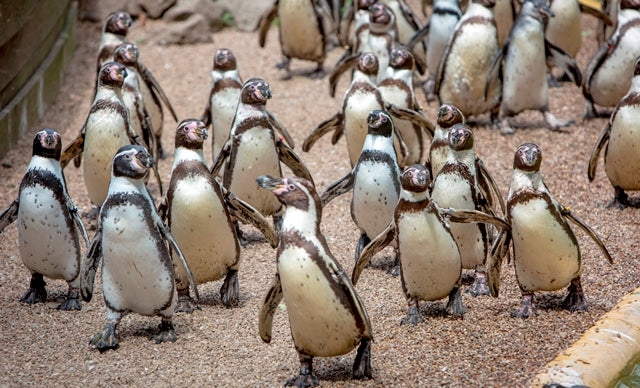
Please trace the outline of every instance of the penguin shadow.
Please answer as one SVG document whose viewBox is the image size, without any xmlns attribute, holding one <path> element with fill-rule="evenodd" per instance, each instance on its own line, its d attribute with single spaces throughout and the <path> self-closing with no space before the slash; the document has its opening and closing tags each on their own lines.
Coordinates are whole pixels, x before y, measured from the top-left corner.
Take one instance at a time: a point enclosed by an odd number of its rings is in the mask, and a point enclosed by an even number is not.
<svg viewBox="0 0 640 388">
<path fill-rule="evenodd" d="M 246 248 L 247 246 L 261 243 L 268 244 L 268 242 L 264 236 L 258 232 L 254 230 L 248 230 L 244 229 L 246 230 L 241 230 L 241 234 L 238 235 L 238 240 L 242 248 Z"/>
<path fill-rule="evenodd" d="M 458 319 L 462 319 L 451 315 L 446 312 L 446 299 L 443 301 L 425 301 L 421 302 L 420 312 L 425 320 L 425 323 L 432 319 L 436 320 L 447 319 L 455 320 Z M 463 307 L 463 313 L 467 313 L 468 309 L 465 307 Z"/>
<path fill-rule="evenodd" d="M 316 67 L 310 69 L 308 68 L 291 69 L 288 73 L 284 72 L 280 79 L 280 80 L 285 81 L 291 80 L 296 77 L 303 77 L 307 78 L 311 80 L 316 80 L 324 79 L 325 75 L 324 72 L 321 77 L 319 76 L 315 77 L 316 73 Z"/>
<path fill-rule="evenodd" d="M 398 277 L 400 272 L 399 271 L 399 263 L 396 262 L 395 256 L 386 255 L 372 261 L 365 267 L 367 268 L 384 271 L 388 274 L 392 275 L 394 277 Z"/>
<path fill-rule="evenodd" d="M 314 373 L 322 385 L 322 381 L 333 382 L 353 382 L 353 364 L 356 352 L 354 350 L 352 354 L 335 357 L 324 358 L 320 357 L 314 358 L 313 363 Z M 376 368 L 371 368 L 374 373 Z"/>
<path fill-rule="evenodd" d="M 537 308 L 538 312 L 547 311 L 568 311 L 564 304 L 564 301 L 567 295 L 566 290 L 562 292 L 550 293 L 543 293 L 535 295 L 535 304 Z"/>
</svg>

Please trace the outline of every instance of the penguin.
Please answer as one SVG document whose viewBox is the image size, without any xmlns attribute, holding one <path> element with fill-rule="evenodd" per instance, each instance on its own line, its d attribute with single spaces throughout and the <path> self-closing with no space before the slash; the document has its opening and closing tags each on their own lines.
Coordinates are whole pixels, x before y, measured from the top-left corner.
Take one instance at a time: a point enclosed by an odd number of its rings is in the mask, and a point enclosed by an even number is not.
<svg viewBox="0 0 640 388">
<path fill-rule="evenodd" d="M 511 134 L 514 130 L 509 126 L 508 118 L 528 109 L 535 109 L 542 113 L 549 128 L 553 130 L 558 130 L 573 123 L 572 121 L 560 121 L 549 111 L 548 102 L 548 73 L 547 62 L 551 62 L 562 69 L 578 87 L 581 82 L 581 73 L 574 59 L 569 56 L 565 51 L 546 40 L 544 34 L 544 19 L 554 15 L 543 0 L 525 0 L 508 37 L 491 66 L 491 70 L 487 78 L 485 96 L 487 96 L 495 79 L 502 73 L 502 91 L 501 106 L 503 117 L 500 128 L 502 134 Z M 521 69 L 530 69 L 525 72 Z"/>
<path fill-rule="evenodd" d="M 628 206 L 638 207 L 638 205 L 630 201 L 625 190 L 640 190 L 640 176 L 638 172 L 640 168 L 640 158 L 635 148 L 640 146 L 640 140 L 637 125 L 640 119 L 640 58 L 636 60 L 633 79 L 629 91 L 618 103 L 607 124 L 602 131 L 591 154 L 588 170 L 589 181 L 593 181 L 600 152 L 605 147 L 604 161 L 606 174 L 614 188 L 615 192 L 614 200 L 607 206 L 622 209 Z"/>
<path fill-rule="evenodd" d="M 455 30 L 442 56 L 437 70 L 434 91 L 441 103 L 452 104 L 462 111 L 466 117 L 479 115 L 489 111 L 492 122 L 496 122 L 499 114 L 502 85 L 499 78 L 495 78 L 489 85 L 485 94 L 485 84 L 492 65 L 499 52 L 497 29 L 493 13 L 495 0 L 473 0 L 456 26 Z"/>
<path fill-rule="evenodd" d="M 317 386 L 318 380 L 313 371 L 313 358 L 335 356 L 345 354 L 358 346 L 353 368 L 353 379 L 372 378 L 371 361 L 371 343 L 373 339 L 372 327 L 364 305 L 339 262 L 334 257 L 320 228 L 322 208 L 319 198 L 312 183 L 302 178 L 276 178 L 261 175 L 257 181 L 259 186 L 271 191 L 283 203 L 285 210 L 279 235 L 280 239 L 277 251 L 277 272 L 260 309 L 258 326 L 261 339 L 267 343 L 271 342 L 273 317 L 281 300 L 286 304 L 293 341 L 300 360 L 300 373 L 286 381 L 285 385 L 302 387 Z"/>
<path fill-rule="evenodd" d="M 17 220 L 19 250 L 23 263 L 31 272 L 30 286 L 19 302 L 30 304 L 46 302 L 47 293 L 43 276 L 53 279 L 64 279 L 68 284 L 68 293 L 63 302 L 56 307 L 60 310 L 81 310 L 82 305 L 79 296 L 81 259 L 82 255 L 80 243 L 81 237 L 88 246 L 87 233 L 67 190 L 64 174 L 59 162 L 61 156 L 62 142 L 60 134 L 52 129 L 46 128 L 36 133 L 34 138 L 32 158 L 20 185 L 18 197 L 0 215 L 0 233 L 10 224 Z"/>
<path fill-rule="evenodd" d="M 393 12 L 396 18 L 397 34 L 399 44 L 407 45 L 410 40 L 422 27 L 421 23 L 415 14 L 405 0 L 382 0 L 382 2 L 388 6 Z M 415 49 L 414 54 L 424 60 L 426 47 L 422 44 Z"/>
<path fill-rule="evenodd" d="M 152 337 L 156 343 L 177 340 L 172 320 L 177 299 L 173 265 L 167 242 L 178 255 L 197 296 L 197 288 L 187 264 L 169 229 L 162 221 L 156 210 L 153 198 L 149 194 L 142 180 L 155 161 L 143 146 L 127 145 L 119 149 L 113 159 L 108 196 L 100 211 L 97 229 L 82 266 L 81 285 L 81 295 L 86 302 L 92 299 L 96 271 L 102 259 L 102 283 L 107 320 L 104 330 L 93 336 L 89 343 L 101 352 L 118 347 L 118 324 L 125 314 L 132 312 L 148 316 L 159 315 L 162 319 L 158 334 Z"/>
<path fill-rule="evenodd" d="M 637 43 L 640 39 L 640 6 L 637 1 L 623 0 L 620 3 L 620 10 L 618 14 L 617 28 L 609 40 L 603 44 L 590 60 L 585 69 L 582 91 L 586 100 L 584 118 L 607 117 L 609 113 L 600 114 L 595 108 L 595 104 L 607 107 L 614 107 L 624 96 L 629 89 L 634 70 L 634 63 L 640 55 L 640 47 Z"/>
<path fill-rule="evenodd" d="M 351 203 L 351 217 L 360 230 L 361 234 L 355 250 L 355 259 L 357 260 L 362 250 L 372 239 L 382 232 L 393 218 L 393 214 L 400 195 L 400 179 L 401 171 L 398 164 L 396 152 L 393 143 L 394 128 L 392 118 L 382 110 L 375 110 L 370 112 L 367 118 L 368 132 L 358 162 L 347 175 L 330 185 L 321 195 L 322 205 L 326 206 L 332 199 L 353 189 L 353 195 Z"/>
<path fill-rule="evenodd" d="M 177 127 L 175 138 L 175 152 L 168 191 L 159 211 L 162 217 L 165 212 L 167 222 L 193 273 L 198 285 L 225 277 L 220 292 L 222 303 L 227 307 L 237 306 L 239 297 L 238 272 L 240 261 L 240 248 L 232 215 L 246 222 L 245 214 L 249 214 L 252 222 L 262 231 L 275 249 L 277 242 L 277 236 L 267 221 L 254 209 L 234 196 L 224 191 L 220 184 L 210 173 L 203 154 L 203 144 L 208 134 L 204 122 L 194 119 L 185 119 Z M 178 300 L 175 310 L 190 313 L 198 306 L 189 294 L 189 283 L 185 272 L 179 265 L 175 269 Z M 177 262 L 176 252 L 173 252 L 175 262 Z"/>
<path fill-rule="evenodd" d="M 563 304 L 570 311 L 587 311 L 587 304 L 582 288 L 581 281 L 582 265 L 579 244 L 570 226 L 569 221 L 577 225 L 591 237 L 611 264 L 613 260 L 605 246 L 592 229 L 554 198 L 545 185 L 540 170 L 542 159 L 541 149 L 536 144 L 526 143 L 519 146 L 515 152 L 512 177 L 507 200 L 507 221 L 510 225 L 511 231 L 504 229 L 496 238 L 489 264 L 489 286 L 493 295 L 497 297 L 499 290 L 499 270 L 503 257 L 508 252 L 509 244 L 513 243 L 513 258 L 516 277 L 522 293 L 521 308 L 511 313 L 513 317 L 525 318 L 538 313 L 533 299 L 535 291 L 556 291 L 568 285 L 568 294 Z"/>
<path fill-rule="evenodd" d="M 350 49 L 357 46 L 357 42 L 363 42 L 368 39 L 369 29 L 369 21 L 370 23 L 368 8 L 376 2 L 376 0 L 357 0 L 350 2 L 344 12 L 340 29 L 340 41 L 343 46 L 346 46 Z M 353 22 L 353 39 L 349 39 L 350 26 Z"/>
<path fill-rule="evenodd" d="M 224 162 L 223 186 L 265 216 L 274 215 L 278 222 L 281 203 L 268 192 L 262 190 L 255 185 L 255 178 L 266 173 L 275 176 L 282 176 L 280 162 L 285 163 L 296 175 L 312 181 L 311 175 L 298 156 L 283 141 L 276 138 L 276 130 L 287 139 L 292 139 L 284 128 L 266 108 L 266 102 L 272 95 L 267 82 L 259 78 L 252 78 L 245 82 L 241 91 L 240 100 L 235 115 L 229 139 L 218 156 L 211 170 L 212 174 L 217 174 Z"/>
<path fill-rule="evenodd" d="M 236 58 L 231 50 L 224 48 L 216 50 L 213 60 L 213 69 L 211 73 L 212 82 L 207 105 L 201 119 L 207 126 L 211 125 L 212 131 L 212 156 L 214 161 L 228 139 L 240 96 L 241 89 L 243 84 L 238 71 Z"/>
<path fill-rule="evenodd" d="M 102 68 L 106 63 L 114 61 L 113 55 L 117 47 L 126 42 L 126 38 L 128 31 L 132 24 L 132 18 L 127 12 L 117 11 L 108 15 L 103 25 L 100 44 L 98 51 L 96 72 L 99 73 Z"/>
<path fill-rule="evenodd" d="M 274 18 L 278 15 L 280 45 L 284 59 L 275 66 L 286 71 L 285 79 L 290 79 L 292 75 L 290 68 L 291 57 L 316 62 L 316 69 L 307 75 L 313 79 L 318 79 L 324 76 L 323 64 L 326 57 L 328 41 L 328 20 L 331 14 L 325 1 L 319 0 L 276 0 L 272 8 L 263 15 L 259 23 L 259 41 L 260 47 L 264 47 L 268 30 Z"/>
<path fill-rule="evenodd" d="M 441 105 L 436 114 L 437 120 L 433 138 L 429 150 L 429 155 L 430 177 L 436 177 L 446 162 L 449 151 L 448 132 L 454 125 L 464 123 L 465 119 L 463 114 L 455 105 L 446 104 Z"/>
<path fill-rule="evenodd" d="M 389 61 L 390 53 L 399 43 L 396 21 L 396 17 L 392 9 L 383 3 L 377 2 L 372 5 L 368 8 L 369 14 L 369 31 L 367 40 L 357 43 L 356 52 L 371 52 L 375 54 L 378 59 L 378 70 L 376 79 L 376 83 L 380 82 L 386 71 Z"/>
</svg>

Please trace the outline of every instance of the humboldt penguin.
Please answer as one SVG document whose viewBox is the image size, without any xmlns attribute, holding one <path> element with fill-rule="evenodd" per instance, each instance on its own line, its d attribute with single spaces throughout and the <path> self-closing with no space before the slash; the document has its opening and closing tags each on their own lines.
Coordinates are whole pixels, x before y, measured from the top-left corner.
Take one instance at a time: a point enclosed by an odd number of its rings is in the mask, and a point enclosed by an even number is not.
<svg viewBox="0 0 640 388">
<path fill-rule="evenodd" d="M 320 229 L 322 206 L 313 184 L 302 178 L 275 178 L 261 175 L 257 181 L 260 186 L 273 192 L 285 207 L 277 253 L 277 272 L 259 312 L 259 332 L 263 342 L 270 343 L 272 336 L 272 320 L 280 302 L 284 298 L 294 344 L 299 356 L 300 370 L 299 374 L 286 381 L 285 386 L 309 387 L 318 385 L 318 380 L 313 371 L 313 358 L 335 356 L 345 354 L 358 347 L 353 367 L 353 379 L 372 378 L 371 357 L 372 328 L 363 303 L 342 267 L 332 254 L 325 238 Z"/>
<path fill-rule="evenodd" d="M 595 104 L 607 107 L 614 107 L 624 96 L 631 86 L 634 70 L 634 63 L 640 55 L 640 12 L 640 3 L 632 0 L 621 0 L 617 23 L 617 28 L 609 40 L 604 43 L 594 55 L 585 68 L 582 91 L 586 99 L 584 118 L 607 117 L 610 113 L 601 114 L 595 109 Z"/>
<path fill-rule="evenodd" d="M 323 207 L 336 197 L 353 189 L 353 195 L 351 203 L 351 217 L 360 230 L 361 234 L 355 250 L 355 259 L 357 260 L 362 250 L 372 239 L 382 232 L 393 218 L 393 214 L 400 195 L 400 179 L 401 171 L 398 165 L 396 153 L 394 146 L 394 128 L 392 118 L 382 110 L 373 110 L 367 117 L 368 130 L 360 156 L 355 166 L 347 175 L 330 185 L 321 195 Z"/>
<path fill-rule="evenodd" d="M 345 9 L 340 28 L 340 43 L 350 49 L 356 47 L 358 43 L 356 42 L 363 42 L 368 39 L 369 27 L 369 15 L 368 8 L 376 2 L 376 0 L 357 0 L 350 2 Z M 351 23 L 353 23 L 353 39 L 349 37 Z"/>
<path fill-rule="evenodd" d="M 588 177 L 591 182 L 594 178 L 600 151 L 605 147 L 604 161 L 606 174 L 614 188 L 615 192 L 614 200 L 607 207 L 615 206 L 620 209 L 630 206 L 638 207 L 639 205 L 629 200 L 625 190 L 640 190 L 640 156 L 637 151 L 640 146 L 640 136 L 638 125 L 640 121 L 640 58 L 636 61 L 633 79 L 629 91 L 618 103 L 607 124 L 602 131 L 595 145 L 590 158 L 588 172 Z"/>
<path fill-rule="evenodd" d="M 114 60 L 113 55 L 117 47 L 126 42 L 126 38 L 129 28 L 132 24 L 132 17 L 126 12 L 119 11 L 109 14 L 103 25 L 100 44 L 99 45 L 96 70 L 98 74 L 105 64 Z"/>
<path fill-rule="evenodd" d="M 291 78 L 290 59 L 294 58 L 316 62 L 316 69 L 307 75 L 312 79 L 324 77 L 323 65 L 327 52 L 330 12 L 325 1 L 321 0 L 277 0 L 271 9 L 264 14 L 259 23 L 259 45 L 264 48 L 267 33 L 273 19 L 278 15 L 279 25 L 279 36 L 281 49 L 284 59 L 275 66 L 286 71 L 285 79 Z"/>
<path fill-rule="evenodd" d="M 240 93 L 242 88 L 242 81 L 238 71 L 236 58 L 231 50 L 222 47 L 215 52 L 213 60 L 213 69 L 211 73 L 212 82 L 207 105 L 201 119 L 207 126 L 211 125 L 212 131 L 212 156 L 214 161 L 228 139 L 234 117 L 240 97 Z"/>
<path fill-rule="evenodd" d="M 178 255 L 187 272 L 197 297 L 197 288 L 184 258 L 169 229 L 162 221 L 156 210 L 153 198 L 149 194 L 142 180 L 155 161 L 144 147 L 136 145 L 127 145 L 120 148 L 113 159 L 108 196 L 100 211 L 97 230 L 82 266 L 81 283 L 81 293 L 84 301 L 90 301 L 93 294 L 95 274 L 102 259 L 102 283 L 107 319 L 106 328 L 91 338 L 90 343 L 101 352 L 118 347 L 118 325 L 122 317 L 129 312 L 150 316 L 159 315 L 162 319 L 158 334 L 152 337 L 156 343 L 177 340 L 172 320 L 177 299 L 173 265 L 167 242 Z"/>
<path fill-rule="evenodd" d="M 222 303 L 227 307 L 237 306 L 239 297 L 238 272 L 240 261 L 240 248 L 232 215 L 246 222 L 244 214 L 248 214 L 274 247 L 277 245 L 277 237 L 269 224 L 258 212 L 223 189 L 220 184 L 210 173 L 203 154 L 203 144 L 208 134 L 204 122 L 194 119 L 186 119 L 181 122 L 176 130 L 174 160 L 171 171 L 171 178 L 166 197 L 161 209 L 166 207 L 166 219 L 176 241 L 180 246 L 198 284 L 224 279 L 220 292 Z M 175 270 L 178 299 L 176 310 L 190 313 L 198 306 L 189 294 L 189 283 L 185 272 L 180 266 L 176 266 Z M 176 253 L 173 253 L 177 263 Z"/>
<path fill-rule="evenodd" d="M 492 121 L 497 121 L 499 112 L 502 85 L 498 77 L 492 80 L 485 93 L 485 86 L 491 67 L 499 52 L 497 31 L 493 11 L 495 0 L 473 0 L 456 26 L 455 30 L 443 54 L 437 70 L 434 92 L 439 98 L 440 102 L 455 105 L 466 117 L 479 115 L 489 111 Z"/>
<path fill-rule="evenodd" d="M 386 71 L 389 61 L 390 54 L 394 47 L 399 44 L 396 21 L 396 17 L 392 9 L 388 6 L 379 2 L 373 4 L 368 8 L 369 14 L 369 33 L 366 41 L 360 42 L 356 48 L 356 52 L 371 52 L 375 54 L 378 59 L 379 66 L 376 79 L 376 83 L 380 82 Z"/>
<path fill-rule="evenodd" d="M 507 202 L 507 220 L 512 230 L 503 229 L 496 239 L 489 262 L 489 285 L 493 296 L 497 296 L 499 289 L 499 271 L 503 257 L 507 254 L 510 242 L 513 242 L 513 258 L 516 276 L 522 295 L 521 307 L 510 315 L 526 318 L 537 313 L 534 301 L 534 291 L 556 291 L 568 285 L 568 294 L 563 304 L 570 311 L 587 311 L 587 303 L 583 293 L 581 282 L 582 264 L 578 242 L 568 222 L 573 222 L 586 232 L 596 243 L 606 258 L 613 264 L 611 256 L 602 242 L 591 228 L 573 214 L 553 197 L 545 185 L 540 170 L 542 159 L 541 149 L 536 144 L 526 143 L 518 147 L 515 153 L 512 177 Z"/>
<path fill-rule="evenodd" d="M 438 174 L 446 162 L 449 151 L 449 146 L 448 135 L 449 131 L 454 125 L 464 123 L 465 119 L 463 114 L 455 105 L 446 104 L 441 105 L 436 114 L 437 118 L 433 139 L 430 145 L 429 156 L 430 175 L 432 178 L 438 175 Z"/>
<path fill-rule="evenodd" d="M 68 284 L 68 293 L 65 299 L 57 308 L 61 310 L 81 310 L 81 303 L 79 296 L 81 259 L 82 255 L 79 239 L 84 238 L 84 244 L 88 245 L 87 235 L 76 208 L 68 194 L 64 174 L 59 162 L 62 148 L 60 134 L 48 127 L 36 133 L 33 143 L 31 160 L 20 185 L 18 197 L 0 215 L 0 233 L 10 224 L 17 219 L 19 249 L 22 260 L 31 273 L 30 287 L 19 302 L 30 304 L 45 302 L 47 297 L 43 276 L 53 279 L 64 279 Z"/>
<path fill-rule="evenodd" d="M 554 15 L 543 0 L 525 0 L 508 37 L 495 59 L 487 78 L 485 95 L 489 94 L 494 81 L 502 73 L 502 96 L 501 103 L 503 118 L 500 125 L 501 133 L 506 134 L 514 133 L 509 123 L 508 118 L 528 109 L 538 110 L 542 113 L 547 124 L 552 130 L 559 130 L 563 127 L 571 125 L 572 121 L 565 122 L 557 119 L 550 111 L 548 105 L 548 72 L 547 61 L 561 68 L 578 87 L 581 82 L 581 73 L 574 59 L 569 56 L 565 51 L 546 40 L 544 33 L 544 20 Z"/>
<path fill-rule="evenodd" d="M 396 18 L 397 34 L 399 44 L 407 45 L 411 39 L 422 27 L 421 23 L 405 0 L 380 0 L 392 10 Z M 425 60 L 426 45 L 420 44 L 413 53 L 423 61 Z"/>
</svg>

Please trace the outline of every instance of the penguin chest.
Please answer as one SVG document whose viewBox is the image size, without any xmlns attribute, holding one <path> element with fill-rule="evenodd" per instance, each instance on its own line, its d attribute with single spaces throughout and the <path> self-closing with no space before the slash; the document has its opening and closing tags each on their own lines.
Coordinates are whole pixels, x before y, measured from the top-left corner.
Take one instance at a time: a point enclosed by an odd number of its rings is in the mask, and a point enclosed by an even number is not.
<svg viewBox="0 0 640 388">
<path fill-rule="evenodd" d="M 36 184 L 24 188 L 20 191 L 18 217 L 18 234 L 20 254 L 25 265 L 32 271 L 40 273 L 49 278 L 71 281 L 77 278 L 80 269 L 81 253 L 78 234 L 66 206 L 58 200 L 53 191 L 41 185 Z"/>
<path fill-rule="evenodd" d="M 610 137 L 604 159 L 605 163 L 605 170 L 609 179 L 614 186 L 618 186 L 626 190 L 640 190 L 640 151 L 640 128 L 637 126 L 640 121 L 640 107 L 637 105 L 627 105 L 618 109 L 613 123 L 611 129 Z"/>
<path fill-rule="evenodd" d="M 442 299 L 449 294 L 460 278 L 462 269 L 461 258 L 455 239 L 435 215 L 425 212 L 402 213 L 397 220 L 397 240 L 404 287 L 408 296 L 430 301 Z"/>
<path fill-rule="evenodd" d="M 426 59 L 429 72 L 435 80 L 436 74 L 440 60 L 452 35 L 459 20 L 457 16 L 448 13 L 440 14 L 433 13 L 429 22 L 429 33 L 428 37 Z"/>
<path fill-rule="evenodd" d="M 547 202 L 542 199 L 533 199 L 513 206 L 510 212 L 514 250 L 515 254 L 514 259 L 515 271 L 520 287 L 527 292 L 541 291 L 553 291 L 565 287 L 574 278 L 579 275 L 581 270 L 580 255 L 576 240 L 568 226 L 561 224 L 554 215 Z"/>
<path fill-rule="evenodd" d="M 476 206 L 470 184 L 470 180 L 459 174 L 441 173 L 436 178 L 433 188 L 432 195 L 432 200 L 438 204 L 442 208 L 466 209 L 475 210 Z M 472 269 L 484 262 L 487 248 L 482 227 L 480 224 L 470 223 L 451 223 L 450 226 L 451 231 L 458 245 L 462 261 L 463 268 L 468 269 Z"/>
<path fill-rule="evenodd" d="M 448 54 L 439 93 L 441 101 L 456 105 L 465 115 L 477 115 L 485 112 L 498 104 L 500 95 L 500 84 L 498 79 L 494 80 L 490 87 L 487 102 L 484 98 L 485 87 L 487 76 L 498 51 L 497 32 L 495 25 L 488 22 L 464 22 L 456 33 Z"/>
<path fill-rule="evenodd" d="M 550 18 L 545 29 L 545 35 L 549 41 L 567 52 L 574 59 L 580 48 L 582 39 L 581 32 L 581 25 L 580 21 L 581 15 L 579 2 L 575 0 L 553 0 L 550 7 L 555 16 Z"/>
<path fill-rule="evenodd" d="M 520 28 L 514 24 L 514 32 L 506 56 L 503 71 L 503 87 L 502 106 L 505 114 L 510 115 L 529 109 L 540 109 L 547 106 L 547 93 L 548 89 L 547 76 L 547 69 L 544 42 L 544 36 L 541 26 L 535 25 L 524 25 Z"/>
<path fill-rule="evenodd" d="M 309 251 L 297 246 L 291 245 L 283 249 L 278 258 L 278 269 L 282 286 L 284 300 L 286 304 L 293 339 L 296 349 L 300 352 L 313 356 L 333 356 L 347 353 L 357 345 L 363 332 L 356 325 L 355 313 L 347 302 L 349 297 L 344 291 L 334 274 L 330 274 L 325 264 L 320 262 L 326 258 L 320 257 L 311 257 Z"/>
<path fill-rule="evenodd" d="M 291 57 L 319 62 L 323 61 L 325 50 L 324 38 L 320 18 L 316 13 L 312 0 L 284 0 L 279 2 L 278 7 L 278 14 L 280 22 L 280 38 L 283 54 L 288 57 Z"/>
<path fill-rule="evenodd" d="M 205 177 L 197 176 L 190 176 L 183 179 L 177 184 L 171 201 L 170 218 L 171 230 L 187 261 L 197 283 L 203 283 L 220 279 L 225 276 L 231 266 L 237 263 L 239 256 L 239 251 L 234 230 L 221 199 Z M 182 266 L 178 265 L 175 269 L 177 278 L 186 280 L 187 276 Z M 174 252 L 174 263 L 178 260 L 177 256 Z"/>
<path fill-rule="evenodd" d="M 168 250 L 154 224 L 147 219 L 150 215 L 141 208 L 132 204 L 124 204 L 109 208 L 102 220 L 102 238 L 103 260 L 102 275 L 104 296 L 108 306 L 117 311 L 132 311 L 144 315 L 155 315 L 160 310 L 170 308 L 172 313 L 175 297 L 174 274 Z"/>
<path fill-rule="evenodd" d="M 251 205 L 266 216 L 273 214 L 281 207 L 277 197 L 270 192 L 259 187 L 256 183 L 256 178 L 261 175 L 270 175 L 276 177 L 281 177 L 281 172 L 279 158 L 276 150 L 273 132 L 270 128 L 255 127 L 242 133 L 239 140 L 235 142 L 231 151 L 232 155 L 225 171 L 225 182 L 231 181 L 227 188 L 237 196 Z"/>
<path fill-rule="evenodd" d="M 379 65 L 378 71 L 377 78 L 376 82 L 379 83 L 382 79 L 385 73 L 388 66 L 391 47 L 389 43 L 389 37 L 386 35 L 377 35 L 369 33 L 367 40 L 362 49 L 361 52 L 366 52 L 368 51 L 374 53 L 378 59 Z"/>
<path fill-rule="evenodd" d="M 113 158 L 121 147 L 130 143 L 126 130 L 127 124 L 124 117 L 113 111 L 102 109 L 90 114 L 86 126 L 86 132 L 82 157 L 83 172 L 85 183 L 91 202 L 99 207 L 104 201 L 107 195 L 110 178 L 111 167 Z"/>
<path fill-rule="evenodd" d="M 211 119 L 213 131 L 212 141 L 213 147 L 213 158 L 215 159 L 228 139 L 240 96 L 240 89 L 233 87 L 227 87 L 211 95 Z"/>
<path fill-rule="evenodd" d="M 376 94 L 360 90 L 355 90 L 347 99 L 344 109 L 344 131 L 352 167 L 356 164 L 360 155 L 368 131 L 367 118 L 370 112 L 377 109 L 383 109 Z"/>
<path fill-rule="evenodd" d="M 398 202 L 399 196 L 397 188 L 399 184 L 397 175 L 394 172 L 395 166 L 377 162 L 371 162 L 367 161 L 358 163 L 353 189 L 353 195 L 351 207 L 353 219 L 356 224 L 368 237 L 372 239 L 385 229 L 392 220 L 395 208 Z"/>
</svg>

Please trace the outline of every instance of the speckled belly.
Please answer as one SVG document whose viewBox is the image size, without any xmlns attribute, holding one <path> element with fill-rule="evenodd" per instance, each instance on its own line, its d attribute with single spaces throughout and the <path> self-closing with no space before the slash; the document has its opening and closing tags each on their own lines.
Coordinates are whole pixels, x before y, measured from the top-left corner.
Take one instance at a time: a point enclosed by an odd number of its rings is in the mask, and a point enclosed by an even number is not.
<svg viewBox="0 0 640 388">
<path fill-rule="evenodd" d="M 640 128 L 638 125 L 640 122 L 640 108 L 636 106 L 628 106 L 618 110 L 614 124 L 611 130 L 610 137 L 605 158 L 605 170 L 612 184 L 626 190 L 640 190 Z"/>
<path fill-rule="evenodd" d="M 353 188 L 353 192 L 352 209 L 354 220 L 360 229 L 371 239 L 375 238 L 378 234 L 384 230 L 393 219 L 394 211 L 398 201 L 399 196 L 395 189 L 400 182 L 394 182 L 394 175 L 392 175 L 389 166 L 378 163 L 361 162 L 358 167 Z"/>
<path fill-rule="evenodd" d="M 352 167 L 356 164 L 361 153 L 365 138 L 368 132 L 367 117 L 372 110 L 383 109 L 378 102 L 375 95 L 370 93 L 356 92 L 349 99 L 344 111 L 344 131 Z"/>
<path fill-rule="evenodd" d="M 281 0 L 278 6 L 278 14 L 280 22 L 280 38 L 284 55 L 291 57 L 316 61 L 322 60 L 324 51 L 323 38 L 315 11 L 311 0 Z"/>
</svg>

